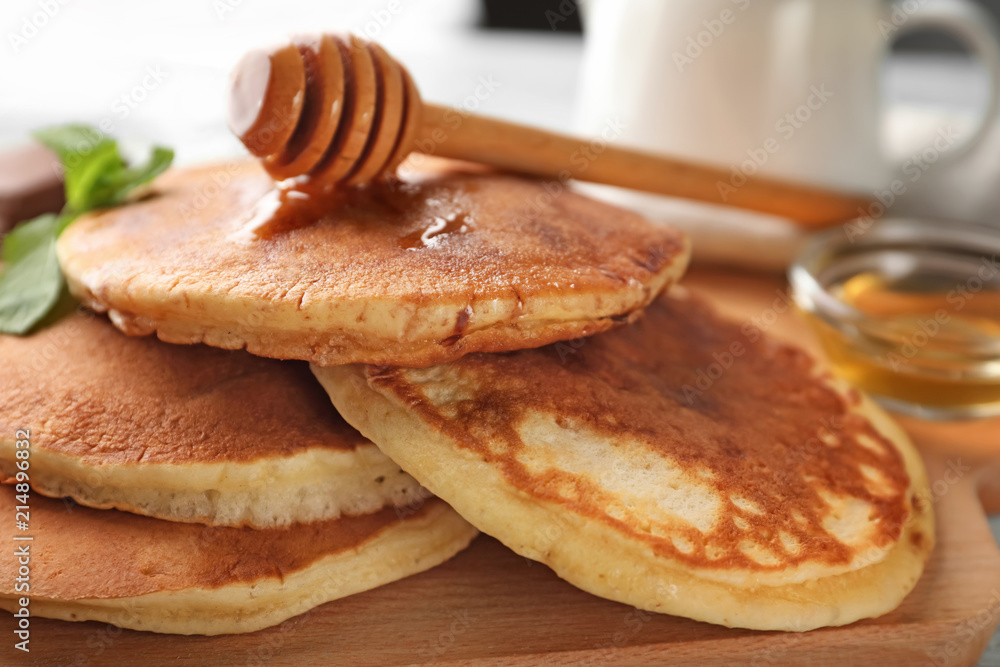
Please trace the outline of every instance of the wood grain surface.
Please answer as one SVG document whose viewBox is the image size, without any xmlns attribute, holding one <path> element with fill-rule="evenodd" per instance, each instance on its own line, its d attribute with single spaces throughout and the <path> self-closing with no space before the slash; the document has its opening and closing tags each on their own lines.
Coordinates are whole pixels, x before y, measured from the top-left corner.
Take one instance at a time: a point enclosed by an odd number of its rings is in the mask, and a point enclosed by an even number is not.
<svg viewBox="0 0 1000 667">
<path fill-rule="evenodd" d="M 2 620 L 0 664 L 69 665 L 296 665 L 319 664 L 355 665 L 448 664 L 556 664 L 780 665 L 784 664 L 950 666 L 973 665 L 1000 621 L 1000 552 L 989 530 L 980 497 L 996 512 L 1000 508 L 1000 420 L 947 424 L 902 420 L 927 460 L 938 521 L 938 548 L 916 589 L 893 614 L 844 627 L 789 634 L 730 629 L 641 611 L 593 597 L 561 581 L 546 567 L 520 558 L 486 535 L 477 539 L 469 549 L 441 567 L 382 588 L 328 604 L 277 627 L 249 635 L 208 638 L 167 636 L 125 631 L 100 623 L 71 623 L 33 618 L 30 655 L 13 651 L 12 618 Z M 740 319 L 759 318 L 775 335 L 810 346 L 812 338 L 786 306 L 786 286 L 779 279 L 698 269 L 685 280 L 686 286 L 711 296 L 721 309 Z"/>
</svg>

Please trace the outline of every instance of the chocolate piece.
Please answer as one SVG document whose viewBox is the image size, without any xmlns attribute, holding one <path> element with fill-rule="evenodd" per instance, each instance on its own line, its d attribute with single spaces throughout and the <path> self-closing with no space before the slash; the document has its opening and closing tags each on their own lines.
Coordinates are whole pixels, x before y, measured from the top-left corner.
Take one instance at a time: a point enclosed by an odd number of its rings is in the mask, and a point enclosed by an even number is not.
<svg viewBox="0 0 1000 667">
<path fill-rule="evenodd" d="M 64 194 L 61 165 L 57 156 L 39 144 L 32 143 L 0 154 L 0 234 L 6 233 L 17 223 L 44 213 L 60 211 L 64 203 Z"/>
</svg>

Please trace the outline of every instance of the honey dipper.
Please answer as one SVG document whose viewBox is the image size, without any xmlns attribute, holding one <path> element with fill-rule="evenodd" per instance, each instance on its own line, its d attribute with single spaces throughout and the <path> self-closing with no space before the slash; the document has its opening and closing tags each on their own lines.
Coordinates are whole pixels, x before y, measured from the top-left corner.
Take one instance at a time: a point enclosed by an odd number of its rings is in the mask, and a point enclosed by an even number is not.
<svg viewBox="0 0 1000 667">
<path fill-rule="evenodd" d="M 247 53 L 232 73 L 229 106 L 229 126 L 275 180 L 297 179 L 297 188 L 324 192 L 340 185 L 357 185 L 392 173 L 408 154 L 430 144 L 436 155 L 481 163 L 544 178 L 577 179 L 754 210 L 786 217 L 804 227 L 822 227 L 858 217 L 860 207 L 868 207 L 868 199 L 754 175 L 738 188 L 728 187 L 730 175 L 724 169 L 607 145 L 594 160 L 570 159 L 590 143 L 581 139 L 470 114 L 423 102 L 408 72 L 378 45 L 353 36 L 325 34 L 298 37 L 286 44 Z"/>
</svg>

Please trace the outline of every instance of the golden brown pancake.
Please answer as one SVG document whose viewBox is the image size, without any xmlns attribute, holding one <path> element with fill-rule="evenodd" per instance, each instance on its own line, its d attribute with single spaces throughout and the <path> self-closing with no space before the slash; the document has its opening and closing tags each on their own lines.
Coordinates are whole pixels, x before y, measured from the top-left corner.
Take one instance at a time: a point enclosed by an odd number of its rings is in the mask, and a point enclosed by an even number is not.
<svg viewBox="0 0 1000 667">
<path fill-rule="evenodd" d="M 234 526 L 272 527 L 376 511 L 387 504 L 406 505 L 418 496 L 420 486 L 337 414 L 303 362 L 283 362 L 202 346 L 171 346 L 150 338 L 129 338 L 118 331 L 104 318 L 80 311 L 28 337 L 0 336 L 0 463 L 0 478 L 7 482 L 16 474 L 15 431 L 31 430 L 31 482 L 37 491 L 53 497 L 69 496 L 90 507 L 121 509 L 170 520 Z"/>
<path fill-rule="evenodd" d="M 521 349 L 598 333 L 630 319 L 684 271 L 690 250 L 681 232 L 653 225 L 639 216 L 567 191 L 554 195 L 542 183 L 509 176 L 456 172 L 411 174 L 406 182 L 379 183 L 338 193 L 335 200 L 300 205 L 292 225 L 255 235 L 254 215 L 272 205 L 273 183 L 257 164 L 248 162 L 171 172 L 157 181 L 158 195 L 130 205 L 84 216 L 59 238 L 58 255 L 72 292 L 91 308 L 108 312 L 118 327 L 132 336 L 154 333 L 169 343 L 203 343 L 271 357 L 301 359 L 324 365 L 365 362 L 419 367 L 455 359 L 469 352 Z"/>
<path fill-rule="evenodd" d="M 210 635 L 249 632 L 276 624 L 326 602 L 389 583 L 440 564 L 467 546 L 477 532 L 443 502 L 432 498 L 405 514 L 389 507 L 376 513 L 278 529 L 217 528 L 163 521 L 112 510 L 94 510 L 35 496 L 30 497 L 30 531 L 14 530 L 15 489 L 7 486 L 0 489 L 0 510 L 10 517 L 0 530 L 5 547 L 0 554 L 0 609 L 17 610 L 20 597 L 30 597 L 30 615 L 75 621 L 96 620 L 131 629 L 168 633 Z M 15 550 L 28 547 L 28 590 L 18 589 L 19 556 Z M 32 541 L 14 541 L 29 535 Z"/>
<path fill-rule="evenodd" d="M 731 626 L 770 630 L 802 630 L 847 623 L 893 610 L 916 584 L 933 545 L 934 531 L 926 477 L 921 461 L 902 430 L 866 398 L 830 378 L 803 350 L 770 340 L 755 329 L 717 317 L 705 303 L 677 289 L 651 306 L 639 322 L 573 345 L 561 344 L 503 355 L 473 355 L 425 370 L 359 366 L 314 369 L 343 416 L 431 491 L 448 502 L 470 522 L 524 556 L 546 563 L 566 580 L 597 595 L 646 609 Z"/>
</svg>

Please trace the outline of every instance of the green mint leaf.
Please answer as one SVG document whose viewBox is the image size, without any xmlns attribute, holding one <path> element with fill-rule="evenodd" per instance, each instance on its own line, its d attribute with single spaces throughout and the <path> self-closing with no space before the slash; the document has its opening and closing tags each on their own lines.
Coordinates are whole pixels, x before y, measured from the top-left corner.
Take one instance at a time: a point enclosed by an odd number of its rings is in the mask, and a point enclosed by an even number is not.
<svg viewBox="0 0 1000 667">
<path fill-rule="evenodd" d="M 79 215 L 91 210 L 121 204 L 138 187 L 147 183 L 169 167 L 174 157 L 173 151 L 162 147 L 154 147 L 147 162 L 138 166 L 129 166 L 120 153 L 117 142 L 95 128 L 81 123 L 43 129 L 34 133 L 35 138 L 57 155 L 63 166 L 67 204 L 60 215 L 45 215 L 18 226 L 4 238 L 2 255 L 3 265 L 0 269 L 0 333 L 26 334 L 37 324 L 51 321 L 66 308 L 56 306 L 67 301 L 65 283 L 56 257 L 55 246 L 58 235 Z"/>
<path fill-rule="evenodd" d="M 115 173 L 109 184 L 109 193 L 101 205 L 116 205 L 122 203 L 134 189 L 149 182 L 168 168 L 172 162 L 174 155 L 173 150 L 158 146 L 154 146 L 149 159 L 145 164 L 137 167 L 125 167 L 120 171 Z"/>
<path fill-rule="evenodd" d="M 116 143 L 94 127 L 78 124 L 40 129 L 33 133 L 34 137 L 58 156 L 63 167 L 67 211 L 83 212 L 91 209 L 100 196 L 101 181 L 110 173 L 119 172 L 124 169 L 124 162 L 119 153 Z"/>
<path fill-rule="evenodd" d="M 108 182 L 116 177 L 125 167 L 116 145 L 110 141 L 97 145 L 77 162 L 64 163 L 64 174 L 66 194 L 66 209 L 78 213 L 105 206 L 110 196 Z"/>
<path fill-rule="evenodd" d="M 55 244 L 58 230 L 66 224 L 60 215 L 46 214 L 18 226 L 5 237 L 2 254 L 4 269 L 0 277 L 0 332 L 12 334 L 25 334 L 52 309 L 59 299 L 64 285 L 64 280 L 55 254 Z"/>
<path fill-rule="evenodd" d="M 84 125 L 68 125 L 36 131 L 34 137 L 58 155 L 63 165 L 66 191 L 67 210 L 77 213 L 121 204 L 136 187 L 146 184 L 168 168 L 174 157 L 173 150 L 155 146 L 147 163 L 136 167 L 129 167 L 120 153 L 117 143 L 95 128 Z"/>
<path fill-rule="evenodd" d="M 69 124 L 36 130 L 32 134 L 35 139 L 44 145 L 57 155 L 64 164 L 71 161 L 71 157 L 75 155 L 86 155 L 97 145 L 101 143 L 113 143 L 115 142 L 95 127 L 82 124 Z"/>
</svg>

